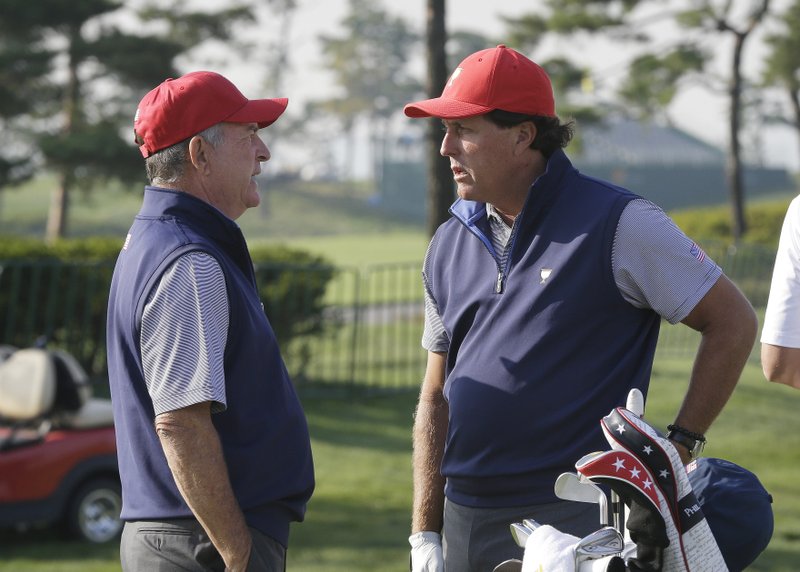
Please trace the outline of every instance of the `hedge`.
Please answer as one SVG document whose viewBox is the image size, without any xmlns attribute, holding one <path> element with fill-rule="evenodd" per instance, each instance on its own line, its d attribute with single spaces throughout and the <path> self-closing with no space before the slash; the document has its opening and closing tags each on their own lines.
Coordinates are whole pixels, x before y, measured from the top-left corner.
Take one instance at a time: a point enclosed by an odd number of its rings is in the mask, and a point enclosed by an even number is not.
<svg viewBox="0 0 800 572">
<path fill-rule="evenodd" d="M 66 239 L 51 245 L 29 238 L 1 237 L 0 242 L 0 343 L 25 348 L 41 338 L 74 354 L 93 377 L 103 375 L 105 370 L 105 327 L 108 291 L 115 260 L 122 245 L 118 238 Z M 304 251 L 281 246 L 261 246 L 251 250 L 262 302 L 280 344 L 285 346 L 293 338 L 321 333 L 324 327 L 324 296 L 328 284 L 335 274 L 335 269 L 323 258 Z"/>
<path fill-rule="evenodd" d="M 697 240 L 709 240 L 723 242 L 729 244 L 733 243 L 731 209 L 728 205 L 675 211 L 670 212 L 670 216 L 687 235 Z M 781 227 L 791 198 L 779 200 L 759 202 L 748 205 L 745 210 L 747 229 L 742 242 L 777 248 Z"/>
</svg>

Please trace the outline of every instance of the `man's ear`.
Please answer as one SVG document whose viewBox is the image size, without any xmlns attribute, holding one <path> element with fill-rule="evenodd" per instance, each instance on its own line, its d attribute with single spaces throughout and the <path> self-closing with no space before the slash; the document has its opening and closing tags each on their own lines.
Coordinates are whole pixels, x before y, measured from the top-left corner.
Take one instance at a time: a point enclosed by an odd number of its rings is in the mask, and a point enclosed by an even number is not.
<svg viewBox="0 0 800 572">
<path fill-rule="evenodd" d="M 518 126 L 517 137 L 516 143 L 525 149 L 529 148 L 535 139 L 537 133 L 537 129 L 535 125 L 532 121 L 525 121 L 517 125 Z"/>
<path fill-rule="evenodd" d="M 196 170 L 203 174 L 208 174 L 210 166 L 208 154 L 207 152 L 210 146 L 201 136 L 195 135 L 190 139 L 188 147 L 188 153 L 189 161 Z"/>
</svg>

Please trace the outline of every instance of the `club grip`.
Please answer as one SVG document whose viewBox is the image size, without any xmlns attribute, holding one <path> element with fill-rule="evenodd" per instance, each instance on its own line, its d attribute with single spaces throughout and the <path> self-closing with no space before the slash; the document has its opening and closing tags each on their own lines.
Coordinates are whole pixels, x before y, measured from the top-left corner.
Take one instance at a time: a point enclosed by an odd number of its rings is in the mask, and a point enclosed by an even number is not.
<svg viewBox="0 0 800 572">
<path fill-rule="evenodd" d="M 636 388 L 630 390 L 627 398 L 626 409 L 627 409 L 636 415 L 641 418 L 644 413 L 644 400 L 642 392 Z"/>
</svg>

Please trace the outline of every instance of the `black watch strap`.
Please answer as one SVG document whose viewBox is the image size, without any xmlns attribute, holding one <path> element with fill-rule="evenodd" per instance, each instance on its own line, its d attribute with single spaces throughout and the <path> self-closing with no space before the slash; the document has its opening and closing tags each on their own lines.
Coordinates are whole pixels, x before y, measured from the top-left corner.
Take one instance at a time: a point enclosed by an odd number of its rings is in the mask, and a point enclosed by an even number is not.
<svg viewBox="0 0 800 572">
<path fill-rule="evenodd" d="M 691 459 L 694 460 L 700 456 L 704 448 L 706 441 L 705 437 L 701 434 L 692 432 L 675 425 L 668 425 L 669 432 L 667 438 L 672 441 L 686 447 L 690 454 Z"/>
</svg>

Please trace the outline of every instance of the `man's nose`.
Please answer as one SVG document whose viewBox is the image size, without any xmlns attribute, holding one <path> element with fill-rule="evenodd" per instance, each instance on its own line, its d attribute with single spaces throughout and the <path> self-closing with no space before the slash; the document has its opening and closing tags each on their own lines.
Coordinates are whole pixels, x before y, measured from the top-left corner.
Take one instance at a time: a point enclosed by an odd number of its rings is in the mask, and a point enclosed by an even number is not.
<svg viewBox="0 0 800 572">
<path fill-rule="evenodd" d="M 258 143 L 257 160 L 260 162 L 264 162 L 268 161 L 271 157 L 270 151 L 268 147 L 260 137 L 258 137 Z"/>
<path fill-rule="evenodd" d="M 452 136 L 446 131 L 442 140 L 440 148 L 440 154 L 443 156 L 452 156 L 454 152 L 453 147 Z"/>
</svg>

